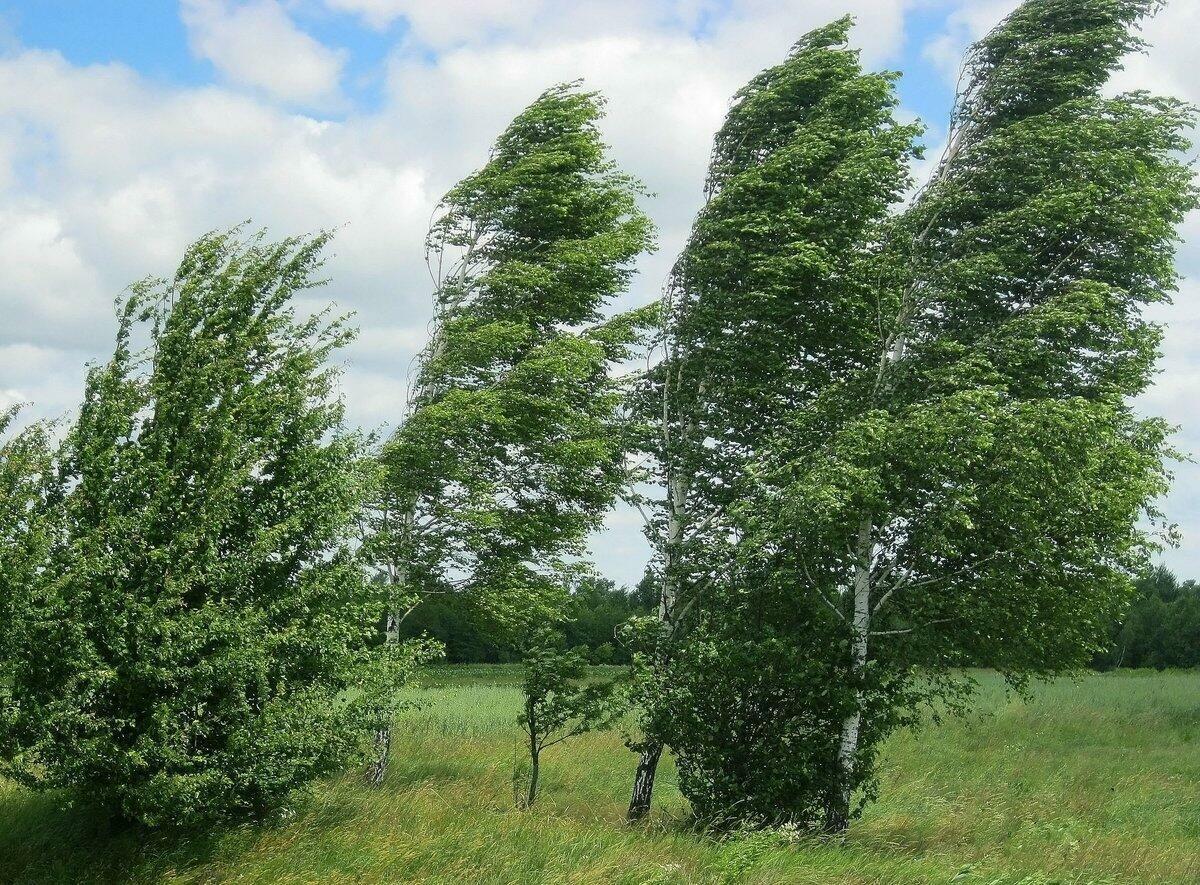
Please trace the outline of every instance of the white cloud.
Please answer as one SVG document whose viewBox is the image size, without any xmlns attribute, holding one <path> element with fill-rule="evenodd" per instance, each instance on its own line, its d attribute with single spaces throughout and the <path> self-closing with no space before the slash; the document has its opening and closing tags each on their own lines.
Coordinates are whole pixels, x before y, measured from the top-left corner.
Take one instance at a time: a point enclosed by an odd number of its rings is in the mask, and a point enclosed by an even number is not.
<svg viewBox="0 0 1200 885">
<path fill-rule="evenodd" d="M 191 48 L 196 55 L 210 61 L 230 82 L 260 89 L 274 97 L 296 103 L 325 104 L 336 97 L 344 59 L 343 54 L 328 48 L 299 29 L 277 0 L 253 0 L 247 4 L 225 0 L 181 0 L 181 14 L 188 31 Z"/>
<path fill-rule="evenodd" d="M 491 2 L 476 0 L 440 0 L 436 3 L 425 0 L 325 0 L 330 9 L 357 14 L 372 27 L 382 29 L 401 18 L 405 19 L 419 40 L 433 45 L 444 46 L 483 32 L 494 33 L 509 32 L 543 14 L 548 6 L 547 0 L 508 0 L 504 2 Z"/>
<path fill-rule="evenodd" d="M 62 343 L 78 340 L 83 329 L 104 317 L 98 309 L 99 280 L 96 272 L 81 255 L 79 245 L 64 230 L 62 220 L 48 207 L 33 206 L 0 208 L 0 265 L 6 269 L 0 280 L 0 304 L 4 305 L 5 321 L 0 328 L 0 343 L 34 341 Z"/>
<path fill-rule="evenodd" d="M 972 43 L 985 34 L 1020 4 L 1020 0 L 960 0 L 947 16 L 943 31 L 923 46 L 923 55 L 939 69 L 948 82 L 953 83 L 957 81 L 964 50 Z"/>
<path fill-rule="evenodd" d="M 215 88 L 167 90 L 147 83 L 122 66 L 75 67 L 54 53 L 26 52 L 0 60 L 0 116 L 27 135 L 12 156 L 36 153 L 46 168 L 38 176 L 19 175 L 15 158 L 0 169 L 0 214 L 0 258 L 7 270 L 0 282 L 0 301 L 9 317 L 0 330 L 0 342 L 78 348 L 92 358 L 102 357 L 111 346 L 113 300 L 130 281 L 149 275 L 169 276 L 186 244 L 202 233 L 250 219 L 278 235 L 340 227 L 327 269 L 333 283 L 318 294 L 358 313 L 362 324 L 413 328 L 393 366 L 404 367 L 425 323 L 429 299 L 421 246 L 432 200 L 426 172 L 389 149 L 396 140 L 367 119 L 332 124 L 286 112 L 260 99 Z M 46 400 L 35 381 L 19 388 L 40 404 Z M 6 373 L 0 373 L 0 388 L 18 387 Z"/>
</svg>

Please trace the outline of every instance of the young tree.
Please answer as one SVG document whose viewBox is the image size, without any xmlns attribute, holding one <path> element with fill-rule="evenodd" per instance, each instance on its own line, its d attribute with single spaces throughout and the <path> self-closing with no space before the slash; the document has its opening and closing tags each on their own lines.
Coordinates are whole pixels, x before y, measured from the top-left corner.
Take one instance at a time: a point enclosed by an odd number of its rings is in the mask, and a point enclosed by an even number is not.
<svg viewBox="0 0 1200 885">
<path fill-rule="evenodd" d="M 291 299 L 314 286 L 326 235 L 272 242 L 239 229 L 203 237 L 188 249 L 172 282 L 150 280 L 134 285 L 120 309 L 115 353 L 107 363 L 90 369 L 80 414 L 65 443 L 60 470 L 63 520 L 30 595 L 15 616 L 17 646 L 12 657 L 11 705 L 3 731 L 21 751 L 8 771 L 35 788 L 66 788 L 127 818 L 154 826 L 265 814 L 310 780 L 335 770 L 363 748 L 369 724 L 380 718 L 414 649 L 385 658 L 371 640 L 383 598 L 367 580 L 349 542 L 368 476 L 359 438 L 342 430 L 342 405 L 333 395 L 336 372 L 326 361 L 352 335 L 342 319 L 296 316 Z"/>
<path fill-rule="evenodd" d="M 578 651 L 561 649 L 562 637 L 547 628 L 537 632 L 524 654 L 523 708 L 517 722 L 526 734 L 530 765 L 528 785 L 517 803 L 524 808 L 531 807 L 538 797 L 541 751 L 587 732 L 607 727 L 622 713 L 615 701 L 615 681 L 587 683 L 587 662 Z"/>
<path fill-rule="evenodd" d="M 653 245 L 653 227 L 636 203 L 642 187 L 608 160 L 597 126 L 603 111 L 603 99 L 573 83 L 552 87 L 520 114 L 497 140 L 488 163 L 445 195 L 426 243 L 436 284 L 434 332 L 418 363 L 408 417 L 382 454 L 387 478 L 372 553 L 387 571 L 392 594 L 387 633 L 394 642 L 402 614 L 430 593 L 459 593 L 501 630 L 518 640 L 535 626 L 557 618 L 568 581 L 586 537 L 612 502 L 624 476 L 625 437 L 620 412 L 624 379 L 613 375 L 652 312 L 641 310 L 604 321 L 601 310 L 630 283 L 635 257 Z M 379 783 L 386 773 L 388 733 L 383 729 L 370 779 Z"/>
<path fill-rule="evenodd" d="M 664 358 L 643 394 L 643 410 L 656 434 L 647 447 L 655 458 L 666 493 L 648 532 L 658 552 L 659 624 L 651 630 L 640 679 L 644 739 L 628 817 L 640 819 L 649 808 L 656 766 L 668 733 L 681 745 L 695 738 L 680 731 L 691 718 L 666 698 L 701 697 L 669 683 L 684 676 L 680 647 L 687 616 L 698 622 L 706 605 L 720 610 L 729 600 L 717 600 L 732 565 L 730 509 L 740 495 L 745 467 L 778 428 L 780 419 L 830 383 L 860 369 L 870 359 L 859 340 L 878 319 L 872 294 L 876 281 L 874 248 L 889 208 L 908 185 L 906 166 L 918 128 L 894 121 L 894 75 L 863 73 L 856 52 L 847 47 L 851 19 L 845 18 L 802 37 L 784 62 L 759 74 L 738 93 L 714 143 L 704 206 L 668 283 Z"/>
<path fill-rule="evenodd" d="M 758 566 L 804 577 L 793 592 L 801 606 L 824 605 L 843 642 L 813 648 L 837 650 L 850 687 L 838 730 L 824 824 L 832 832 L 847 828 L 854 789 L 867 783 L 878 741 L 924 701 L 953 696 L 965 687 L 951 668 L 967 661 L 995 666 L 1015 682 L 1084 664 L 1105 641 L 1105 627 L 1130 596 L 1130 572 L 1140 565 L 1150 540 L 1141 525 L 1166 485 L 1164 424 L 1135 417 L 1127 401 L 1148 385 L 1158 350 L 1159 330 L 1141 316 L 1143 305 L 1166 300 L 1176 281 L 1172 257 L 1178 223 L 1197 202 L 1190 171 L 1177 158 L 1193 120 L 1189 108 L 1139 92 L 1106 99 L 1100 90 L 1125 54 L 1139 45 L 1131 29 L 1154 4 L 1146 0 L 1029 0 L 970 50 L 947 149 L 929 184 L 888 233 L 879 263 L 876 325 L 844 329 L 863 338 L 852 349 L 871 354 L 871 364 L 825 386 L 816 397 L 796 410 L 751 472 L 758 492 L 740 505 L 738 527 Z"/>
</svg>

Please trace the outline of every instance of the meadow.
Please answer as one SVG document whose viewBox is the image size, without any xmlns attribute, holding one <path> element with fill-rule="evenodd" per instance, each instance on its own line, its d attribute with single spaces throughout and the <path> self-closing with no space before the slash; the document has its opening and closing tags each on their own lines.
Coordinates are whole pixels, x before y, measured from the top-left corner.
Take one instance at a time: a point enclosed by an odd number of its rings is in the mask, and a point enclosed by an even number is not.
<svg viewBox="0 0 1200 885">
<path fill-rule="evenodd" d="M 897 735 L 885 747 L 881 796 L 852 827 L 845 844 L 768 833 L 717 840 L 691 831 L 670 764 L 662 772 L 652 821 L 633 829 L 622 822 L 634 759 L 616 732 L 587 735 L 545 754 L 542 798 L 530 812 L 513 808 L 513 775 L 522 761 L 516 722 L 519 672 L 513 667 L 436 667 L 419 695 L 425 705 L 399 721 L 389 781 L 381 791 L 368 790 L 355 772 L 321 786 L 281 821 L 205 834 L 146 835 L 114 829 L 93 811 L 63 808 L 55 796 L 36 796 L 0 780 L 0 882 L 365 883 L 838 883 L 956 883 L 1004 885 L 1200 882 L 1200 671 L 1092 674 L 1041 686 L 1027 699 L 1008 695 L 993 674 L 980 674 L 981 690 L 973 715 Z"/>
</svg>

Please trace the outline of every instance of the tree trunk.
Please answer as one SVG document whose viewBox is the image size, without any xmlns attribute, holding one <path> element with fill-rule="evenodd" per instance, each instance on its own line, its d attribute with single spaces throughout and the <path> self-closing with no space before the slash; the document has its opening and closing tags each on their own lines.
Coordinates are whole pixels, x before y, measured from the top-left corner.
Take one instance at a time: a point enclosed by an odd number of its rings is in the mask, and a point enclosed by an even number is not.
<svg viewBox="0 0 1200 885">
<path fill-rule="evenodd" d="M 526 802 L 526 808 L 531 808 L 536 799 L 539 779 L 539 754 L 536 749 L 531 752 L 531 767 L 530 780 Z"/>
<path fill-rule="evenodd" d="M 854 606 L 852 624 L 851 669 L 856 682 L 861 679 L 866 664 L 871 620 L 871 572 L 873 548 L 871 537 L 873 528 L 873 519 L 869 515 L 860 522 L 858 533 L 854 581 Z M 837 790 L 827 811 L 826 828 L 830 833 L 843 833 L 848 829 L 855 771 L 855 757 L 857 753 L 862 722 L 863 691 L 859 686 L 855 692 L 854 709 L 842 722 L 837 761 Z"/>
<path fill-rule="evenodd" d="M 370 785 L 378 787 L 383 783 L 387 773 L 391 743 L 391 723 L 387 722 L 375 732 L 375 760 L 369 767 L 367 780 Z M 385 629 L 385 645 L 391 646 L 399 643 L 399 625 L 401 616 L 399 612 L 392 611 L 387 614 Z"/>
<path fill-rule="evenodd" d="M 381 786 L 386 776 L 390 753 L 391 737 L 391 730 L 389 726 L 376 730 L 375 737 L 376 758 L 369 768 L 367 778 L 369 784 L 374 787 Z"/>
<path fill-rule="evenodd" d="M 678 574 L 679 554 L 683 539 L 684 517 L 688 503 L 689 483 L 686 478 L 673 477 L 668 480 L 668 512 L 667 537 L 664 550 L 663 582 L 660 598 L 659 617 L 664 629 L 660 641 L 664 646 L 656 651 L 661 661 L 667 653 L 665 647 L 672 641 L 676 627 L 675 611 L 680 583 Z M 626 819 L 631 822 L 643 819 L 650 810 L 657 766 L 663 749 L 662 741 L 649 734 L 639 760 Z"/>
<path fill-rule="evenodd" d="M 635 777 L 627 818 L 628 822 L 636 822 L 645 818 L 650 808 L 657 767 L 663 748 L 662 743 L 655 741 L 644 748 L 641 754 Z"/>
</svg>

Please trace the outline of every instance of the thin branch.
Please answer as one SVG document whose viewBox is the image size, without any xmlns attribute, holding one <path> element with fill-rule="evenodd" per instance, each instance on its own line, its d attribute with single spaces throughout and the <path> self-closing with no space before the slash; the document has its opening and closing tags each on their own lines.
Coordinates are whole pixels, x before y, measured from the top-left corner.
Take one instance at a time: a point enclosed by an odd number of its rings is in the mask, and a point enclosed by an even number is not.
<svg viewBox="0 0 1200 885">
<path fill-rule="evenodd" d="M 924 629 L 937 624 L 946 623 L 953 619 L 948 618 L 932 620 L 925 624 L 914 627 L 896 630 L 876 631 L 869 632 L 869 636 L 874 637 L 896 636 L 908 634 L 920 629 Z"/>
<path fill-rule="evenodd" d="M 808 568 L 807 563 L 802 562 L 801 565 L 809 582 L 817 596 L 834 612 L 843 623 L 848 623 L 845 614 L 822 592 L 817 583 L 813 578 Z"/>
</svg>

